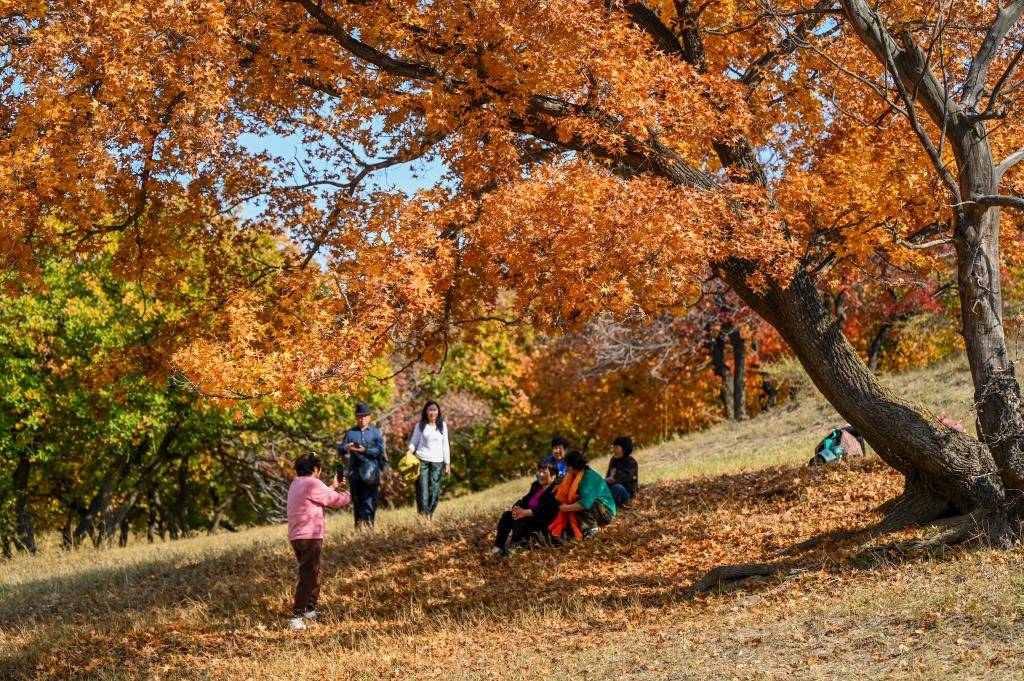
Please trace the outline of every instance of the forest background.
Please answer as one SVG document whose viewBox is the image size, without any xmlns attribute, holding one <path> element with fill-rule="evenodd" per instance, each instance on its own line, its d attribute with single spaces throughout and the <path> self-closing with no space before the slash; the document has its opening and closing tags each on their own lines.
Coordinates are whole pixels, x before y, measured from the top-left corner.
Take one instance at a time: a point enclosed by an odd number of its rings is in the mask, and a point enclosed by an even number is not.
<svg viewBox="0 0 1024 681">
<path fill-rule="evenodd" d="M 413 3 L 149 1 L 128 7 L 111 0 L 0 4 L 0 243 L 5 261 L 0 454 L 0 536 L 5 553 L 35 550 L 37 533 L 58 530 L 64 546 L 218 530 L 280 519 L 290 459 L 309 448 L 331 455 L 356 399 L 371 401 L 394 451 L 400 451 L 420 403 L 439 398 L 454 429 L 454 494 L 527 471 L 556 432 L 591 452 L 622 432 L 645 444 L 722 419 L 745 419 L 784 401 L 801 369 L 907 483 L 882 530 L 982 512 L 1000 542 L 1015 536 L 1024 469 L 1024 420 L 1009 339 L 1019 324 L 1021 183 L 1024 3 L 786 3 Z M 872 373 L 928 362 L 962 349 L 971 367 L 979 416 L 974 434 L 955 431 L 881 386 Z M 442 169 L 415 192 L 398 191 L 370 178 L 420 159 Z M 289 156 L 251 143 L 269 135 L 300 140 L 304 155 Z"/>
<path fill-rule="evenodd" d="M 633 327 L 601 316 L 577 333 L 545 336 L 524 324 L 496 318 L 479 322 L 450 347 L 444 360 L 431 364 L 394 353 L 375 357 L 364 379 L 350 391 L 326 394 L 300 393 L 285 407 L 271 400 L 210 401 L 173 368 L 172 353 L 200 318 L 216 324 L 221 317 L 209 309 L 201 262 L 180 263 L 184 275 L 173 291 L 117 277 L 116 240 L 107 249 L 89 258 L 50 260 L 30 287 L 12 279 L 0 306 L 0 466 L 3 554 L 37 550 L 39 533 L 60 534 L 62 547 L 173 539 L 282 520 L 292 461 L 300 452 L 317 451 L 329 462 L 337 461 L 336 446 L 351 423 L 355 399 L 371 402 L 395 463 L 400 456 L 425 399 L 439 399 L 452 432 L 453 475 L 446 485 L 446 495 L 478 490 L 529 471 L 546 452 L 551 435 L 563 434 L 584 451 L 601 454 L 613 436 L 629 433 L 639 445 L 647 445 L 724 420 L 750 418 L 783 404 L 806 380 L 775 334 L 714 281 L 709 281 L 702 304 Z M 957 351 L 962 344 L 949 309 L 956 305 L 941 280 L 872 287 L 869 279 L 852 286 L 838 285 L 829 303 L 873 370 L 899 371 L 937 361 Z M 385 504 L 411 503 L 412 486 L 393 475 L 385 484 Z M 1020 309 L 1020 272 L 1009 269 L 1009 301 Z M 272 260 L 275 249 L 269 244 L 263 256 Z"/>
</svg>

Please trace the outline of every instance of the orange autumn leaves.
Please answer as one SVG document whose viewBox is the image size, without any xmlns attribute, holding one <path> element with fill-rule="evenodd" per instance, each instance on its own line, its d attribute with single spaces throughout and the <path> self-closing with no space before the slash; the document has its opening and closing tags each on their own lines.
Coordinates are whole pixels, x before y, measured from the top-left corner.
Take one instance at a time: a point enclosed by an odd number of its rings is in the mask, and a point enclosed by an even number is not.
<svg viewBox="0 0 1024 681">
<path fill-rule="evenodd" d="M 877 83 L 878 65 L 832 10 L 783 2 L 776 17 L 732 0 L 707 3 L 699 19 L 706 63 L 689 63 L 636 27 L 623 5 L 579 1 L 294 2 L 186 0 L 17 2 L 0 0 L 0 32 L 6 33 L 0 76 L 0 247 L 10 265 L 29 271 L 40 252 L 87 255 L 97 249 L 95 234 L 118 230 L 126 277 L 180 278 L 174 261 L 208 245 L 230 215 L 241 229 L 277 243 L 274 257 L 251 259 L 248 275 L 214 283 L 210 314 L 222 320 L 184 335 L 174 365 L 208 394 L 276 394 L 285 399 L 311 384 L 334 390 L 350 382 L 368 358 L 394 350 L 435 361 L 469 320 L 494 315 L 501 291 L 513 291 L 519 317 L 546 331 L 572 330 L 598 313 L 647 314 L 693 302 L 714 264 L 730 258 L 749 261 L 755 288 L 770 276 L 783 283 L 809 253 L 820 264 L 835 256 L 843 276 L 854 276 L 876 254 L 914 273 L 944 266 L 940 260 L 899 244 L 922 226 L 948 218 L 949 204 L 914 136 L 853 74 Z M 772 189 L 731 181 L 719 158 L 719 146 L 748 139 Z M 368 186 L 367 177 L 417 158 L 440 170 L 418 194 Z M 682 188 L 643 174 L 653 149 L 667 150 L 714 189 Z M 976 2 L 951 9 L 950 29 L 964 41 L 946 46 L 949 64 L 964 64 L 974 35 L 961 25 L 983 25 L 989 9 Z M 990 134 L 1003 156 L 1024 144 L 1021 116 L 1010 115 Z M 686 3 L 649 4 L 680 45 Z M 780 39 L 803 26 L 807 43 L 792 52 L 779 51 Z M 909 17 L 932 10 L 910 1 L 890 10 Z M 285 149 L 262 148 L 266 138 L 286 140 Z M 1020 174 L 1009 174 L 1007 187 L 1020 192 Z"/>
</svg>

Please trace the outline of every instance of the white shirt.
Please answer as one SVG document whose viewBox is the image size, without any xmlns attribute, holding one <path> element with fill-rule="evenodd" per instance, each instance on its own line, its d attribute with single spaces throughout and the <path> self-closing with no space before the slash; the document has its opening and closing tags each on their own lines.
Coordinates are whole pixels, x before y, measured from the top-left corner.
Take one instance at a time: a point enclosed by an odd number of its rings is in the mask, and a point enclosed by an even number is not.
<svg viewBox="0 0 1024 681">
<path fill-rule="evenodd" d="M 441 462 L 450 466 L 450 449 L 448 435 L 449 426 L 445 425 L 443 432 L 439 432 L 435 425 L 427 424 L 424 428 L 419 421 L 415 427 L 410 442 L 409 447 L 421 461 L 437 463 Z"/>
</svg>

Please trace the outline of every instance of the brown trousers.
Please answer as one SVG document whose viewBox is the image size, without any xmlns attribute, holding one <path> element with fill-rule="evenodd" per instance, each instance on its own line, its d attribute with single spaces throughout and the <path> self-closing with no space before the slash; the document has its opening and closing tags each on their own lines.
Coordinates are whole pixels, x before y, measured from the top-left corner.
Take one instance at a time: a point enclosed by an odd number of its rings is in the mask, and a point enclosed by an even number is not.
<svg viewBox="0 0 1024 681">
<path fill-rule="evenodd" d="M 301 617 L 306 611 L 316 610 L 321 584 L 321 577 L 320 568 L 323 539 L 300 539 L 290 541 L 298 563 L 298 580 L 296 588 L 292 611 L 293 617 Z"/>
</svg>

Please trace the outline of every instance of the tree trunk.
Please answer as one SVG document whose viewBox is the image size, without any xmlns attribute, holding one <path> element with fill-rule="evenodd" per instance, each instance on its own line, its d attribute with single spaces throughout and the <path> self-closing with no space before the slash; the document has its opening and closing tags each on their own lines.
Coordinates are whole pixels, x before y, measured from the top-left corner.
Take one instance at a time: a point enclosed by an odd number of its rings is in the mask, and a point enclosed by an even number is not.
<svg viewBox="0 0 1024 681">
<path fill-rule="evenodd" d="M 156 508 L 152 501 L 152 493 L 149 497 L 150 501 L 148 509 L 147 526 L 147 543 L 154 544 L 157 525 L 157 513 Z"/>
<path fill-rule="evenodd" d="M 129 519 L 126 515 L 121 521 L 119 525 L 120 529 L 120 534 L 118 543 L 121 548 L 127 547 L 130 526 Z"/>
<path fill-rule="evenodd" d="M 934 416 L 895 395 L 880 385 L 850 344 L 824 305 L 809 274 L 800 270 L 785 289 L 775 284 L 756 292 L 747 285 L 747 270 L 742 263 L 729 262 L 722 267 L 723 275 L 744 301 L 775 328 L 792 349 L 815 385 L 834 408 L 862 434 L 883 460 L 904 474 L 907 480 L 904 506 L 916 506 L 911 500 L 947 500 L 962 512 L 999 507 L 1003 499 L 1003 491 L 992 456 L 984 445 L 971 437 L 940 424 Z M 938 503 L 919 504 L 923 510 L 914 517 L 908 513 L 904 519 L 908 522 L 925 522 L 934 519 Z"/>
<path fill-rule="evenodd" d="M 189 495 L 188 482 L 189 468 L 187 457 L 180 462 L 178 470 L 178 485 L 177 513 L 179 524 L 179 530 L 183 537 L 189 537 L 190 527 L 190 518 Z"/>
<path fill-rule="evenodd" d="M 880 326 L 872 339 L 868 349 L 868 356 L 867 365 L 869 370 L 873 373 L 877 373 L 879 363 L 883 347 L 889 333 L 894 325 L 892 322 L 885 322 Z"/>
<path fill-rule="evenodd" d="M 179 538 L 178 531 L 173 516 L 162 502 L 159 493 L 154 493 L 152 499 L 152 503 L 158 512 L 160 520 L 160 535 L 162 540 L 165 535 L 165 530 L 170 536 L 171 540 L 176 540 Z"/>
<path fill-rule="evenodd" d="M 224 501 L 224 502 L 217 506 L 208 530 L 208 535 L 212 535 L 216 533 L 225 512 L 233 503 L 242 490 L 239 485 Z"/>
<path fill-rule="evenodd" d="M 746 341 L 742 336 L 739 328 L 734 328 L 729 337 L 733 353 L 734 374 L 733 397 L 734 404 L 733 409 L 734 419 L 738 421 L 746 420 L 747 416 L 746 398 Z"/>
<path fill-rule="evenodd" d="M 713 372 L 720 378 L 720 399 L 723 409 L 724 419 L 729 420 L 733 415 L 733 388 L 732 373 L 725 359 L 725 335 L 720 331 L 708 344 Z"/>
<path fill-rule="evenodd" d="M 19 457 L 17 466 L 12 479 L 15 505 L 16 535 L 22 546 L 30 553 L 34 554 L 36 550 L 36 545 L 32 520 L 28 507 L 28 486 L 31 464 L 27 453 L 22 453 Z"/>
<path fill-rule="evenodd" d="M 1022 408 L 1021 391 L 1007 347 L 1003 322 L 999 250 L 1000 236 L 1000 214 L 998 209 L 968 205 L 958 210 L 955 230 L 958 271 L 957 275 L 964 340 L 975 389 L 974 397 L 978 415 L 976 424 L 979 437 L 990 449 L 1000 472 L 1010 506 L 1017 509 L 1024 493 L 1024 412 Z M 977 124 L 961 130 L 966 143 L 956 146 L 962 194 L 967 197 L 996 193 L 997 185 L 991 151 L 984 126 Z"/>
<path fill-rule="evenodd" d="M 68 550 L 74 548 L 74 537 L 73 533 L 74 527 L 74 511 L 69 510 L 66 516 L 64 524 L 62 528 L 62 535 L 61 548 L 64 550 Z"/>
</svg>

